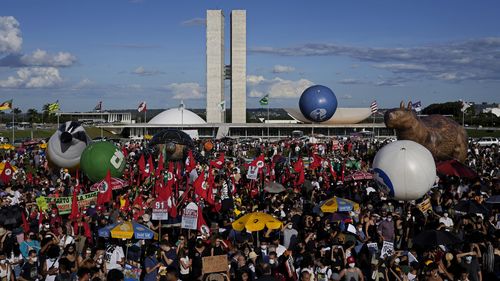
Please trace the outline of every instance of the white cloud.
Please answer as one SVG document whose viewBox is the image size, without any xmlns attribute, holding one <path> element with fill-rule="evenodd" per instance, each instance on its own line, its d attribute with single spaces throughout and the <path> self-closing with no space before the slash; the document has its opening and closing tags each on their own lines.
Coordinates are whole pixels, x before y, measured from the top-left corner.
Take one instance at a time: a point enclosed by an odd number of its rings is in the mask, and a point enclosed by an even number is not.
<svg viewBox="0 0 500 281">
<path fill-rule="evenodd" d="M 5 80 L 0 80 L 0 88 L 51 88 L 60 85 L 63 81 L 59 74 L 59 69 L 52 67 L 32 67 L 28 68 L 21 68 L 16 72 L 17 76 L 10 76 Z"/>
<path fill-rule="evenodd" d="M 349 94 L 345 94 L 341 96 L 341 99 L 352 99 L 353 97 L 353 96 Z"/>
<path fill-rule="evenodd" d="M 254 89 L 250 91 L 249 96 L 250 97 L 256 98 L 257 97 L 262 97 L 264 94 L 260 91 Z"/>
<path fill-rule="evenodd" d="M 314 84 L 311 81 L 306 79 L 300 79 L 295 81 L 291 80 L 287 80 L 279 78 L 276 78 L 272 80 L 271 84 L 268 89 L 268 94 L 269 92 L 270 97 L 291 98 L 300 96 L 303 91 Z"/>
<path fill-rule="evenodd" d="M 191 18 L 193 19 L 186 20 L 182 22 L 181 21 L 181 25 L 186 26 L 205 26 L 206 24 L 206 19 L 204 18 Z"/>
<path fill-rule="evenodd" d="M 381 69 L 385 69 L 396 72 L 397 71 L 401 72 L 408 71 L 414 72 L 415 71 L 426 71 L 429 69 L 424 65 L 415 64 L 407 63 L 393 63 L 391 64 L 377 64 L 373 65 L 373 67 Z"/>
<path fill-rule="evenodd" d="M 295 71 L 295 68 L 291 66 L 279 65 L 275 65 L 273 68 L 272 72 L 275 73 L 287 73 Z"/>
<path fill-rule="evenodd" d="M 262 76 L 252 75 L 248 75 L 247 78 L 247 83 L 250 85 L 257 85 L 265 81 L 265 78 Z"/>
<path fill-rule="evenodd" d="M 32 54 L 26 55 L 21 56 L 20 61 L 24 66 L 48 66 L 61 67 L 65 67 L 73 65 L 76 61 L 76 57 L 68 52 L 59 52 L 56 54 L 50 54 L 43 50 L 37 48 Z"/>
<path fill-rule="evenodd" d="M 200 99 L 204 97 L 204 94 L 202 88 L 199 84 L 194 82 L 189 82 L 191 83 L 173 83 L 166 86 L 166 89 L 172 94 L 174 99 Z"/>
<path fill-rule="evenodd" d="M 144 66 L 138 66 L 134 71 L 133 69 L 132 74 L 134 74 L 142 76 L 150 76 L 159 74 L 163 73 L 157 70 L 148 70 L 143 67 Z"/>
<path fill-rule="evenodd" d="M 0 53 L 16 53 L 20 51 L 22 46 L 23 40 L 21 36 L 21 32 L 19 27 L 19 23 L 14 17 L 10 16 L 0 17 Z"/>
<path fill-rule="evenodd" d="M 311 81 L 303 78 L 298 80 L 288 80 L 277 77 L 270 79 L 266 79 L 265 77 L 258 75 L 248 75 L 247 78 L 247 83 L 249 87 L 249 97 L 259 97 L 263 96 L 267 94 L 271 97 L 284 98 L 292 98 L 297 97 L 308 87 L 313 85 L 314 83 Z"/>
<path fill-rule="evenodd" d="M 363 84 L 367 83 L 364 81 L 358 80 L 360 79 L 350 78 L 345 78 L 347 79 L 343 79 L 337 82 L 340 84 L 353 85 L 359 84 Z"/>
<path fill-rule="evenodd" d="M 87 78 L 85 78 L 83 79 L 73 86 L 73 89 L 81 89 L 86 88 L 93 85 L 94 83 L 94 82 Z"/>
</svg>

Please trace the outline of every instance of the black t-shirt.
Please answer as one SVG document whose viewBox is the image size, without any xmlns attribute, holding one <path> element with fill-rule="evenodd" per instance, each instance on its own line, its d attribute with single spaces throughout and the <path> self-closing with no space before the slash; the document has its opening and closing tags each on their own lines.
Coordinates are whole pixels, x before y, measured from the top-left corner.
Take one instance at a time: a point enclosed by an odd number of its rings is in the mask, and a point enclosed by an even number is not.
<svg viewBox="0 0 500 281">
<path fill-rule="evenodd" d="M 37 279 L 38 277 L 39 270 L 38 265 L 37 263 L 33 264 L 26 262 L 23 266 L 20 274 L 24 279 L 33 281 Z"/>
</svg>

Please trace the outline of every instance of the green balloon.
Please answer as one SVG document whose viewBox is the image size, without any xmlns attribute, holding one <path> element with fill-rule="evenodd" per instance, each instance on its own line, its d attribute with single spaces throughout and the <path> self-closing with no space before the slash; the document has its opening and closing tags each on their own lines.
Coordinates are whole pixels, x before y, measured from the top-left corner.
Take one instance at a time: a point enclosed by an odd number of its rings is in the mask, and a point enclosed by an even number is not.
<svg viewBox="0 0 500 281">
<path fill-rule="evenodd" d="M 122 176 L 126 161 L 122 151 L 112 143 L 103 141 L 99 142 L 95 142 L 87 146 L 83 152 L 80 159 L 80 168 L 92 182 L 97 182 L 104 179 L 109 168 L 112 177 L 118 178 Z"/>
</svg>

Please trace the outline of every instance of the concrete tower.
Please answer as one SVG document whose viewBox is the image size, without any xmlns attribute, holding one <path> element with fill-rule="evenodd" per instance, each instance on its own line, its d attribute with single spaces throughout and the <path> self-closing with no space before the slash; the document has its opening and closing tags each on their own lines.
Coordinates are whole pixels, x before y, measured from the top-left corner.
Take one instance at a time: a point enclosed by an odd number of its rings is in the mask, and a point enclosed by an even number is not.
<svg viewBox="0 0 500 281">
<path fill-rule="evenodd" d="M 233 10 L 231 13 L 231 51 L 230 55 L 231 75 L 231 109 L 232 123 L 246 123 L 246 10 Z"/>
<path fill-rule="evenodd" d="M 220 105 L 224 100 L 224 80 L 225 76 L 224 47 L 224 16 L 222 10 L 207 10 L 206 27 L 206 67 L 207 103 L 207 112 L 206 119 L 207 123 L 220 123 L 224 121 Z"/>
<path fill-rule="evenodd" d="M 230 65 L 225 65 L 224 54 L 224 18 L 222 10 L 207 10 L 206 48 L 207 64 L 207 123 L 218 123 L 225 122 L 225 116 L 220 104 L 224 101 L 224 79 L 230 80 L 231 90 L 231 94 L 230 98 L 232 123 L 246 123 L 246 10 L 235 10 L 231 12 L 230 49 Z"/>
</svg>

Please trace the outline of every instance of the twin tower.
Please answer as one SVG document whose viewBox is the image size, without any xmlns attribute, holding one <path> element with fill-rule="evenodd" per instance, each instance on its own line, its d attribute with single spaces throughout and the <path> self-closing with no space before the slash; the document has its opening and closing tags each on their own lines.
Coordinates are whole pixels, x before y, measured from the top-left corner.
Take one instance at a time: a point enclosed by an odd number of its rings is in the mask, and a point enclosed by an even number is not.
<svg viewBox="0 0 500 281">
<path fill-rule="evenodd" d="M 230 15 L 230 65 L 225 64 L 224 16 L 222 10 L 207 10 L 206 25 L 206 61 L 207 111 L 206 119 L 207 123 L 225 123 L 225 80 L 230 80 L 230 97 L 231 117 L 232 123 L 246 123 L 246 10 L 233 10 Z"/>
</svg>

